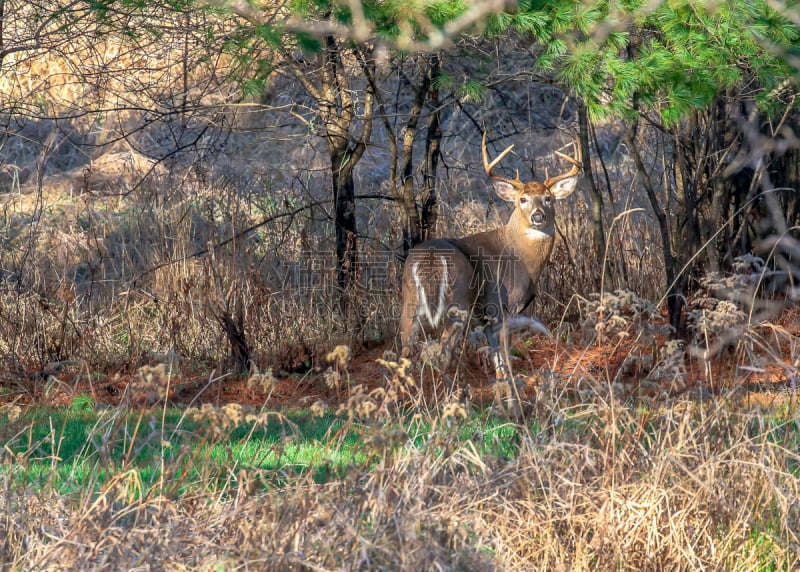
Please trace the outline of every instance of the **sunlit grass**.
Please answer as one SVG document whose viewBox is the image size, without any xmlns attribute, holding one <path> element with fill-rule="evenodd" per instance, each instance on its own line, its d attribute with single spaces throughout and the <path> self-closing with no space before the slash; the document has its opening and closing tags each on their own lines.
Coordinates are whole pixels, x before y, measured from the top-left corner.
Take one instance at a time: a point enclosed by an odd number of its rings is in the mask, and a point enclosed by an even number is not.
<svg viewBox="0 0 800 572">
<path fill-rule="evenodd" d="M 508 459 L 514 456 L 519 443 L 521 427 L 489 416 L 476 414 L 454 428 L 442 427 L 432 432 L 430 419 L 400 418 L 388 426 L 376 426 L 327 414 L 319 418 L 304 411 L 283 415 L 272 415 L 265 425 L 243 422 L 222 435 L 209 430 L 202 421 L 189 418 L 184 410 L 173 408 L 145 411 L 95 410 L 89 397 L 79 394 L 66 409 L 27 408 L 13 424 L 7 421 L 0 434 L 6 439 L 5 454 L 17 461 L 0 470 L 9 476 L 15 485 L 51 489 L 61 494 L 73 493 L 90 485 L 95 492 L 120 472 L 137 470 L 141 483 L 148 488 L 160 486 L 166 468 L 171 476 L 179 474 L 185 485 L 195 482 L 219 482 L 221 487 L 228 486 L 229 476 L 239 470 L 256 471 L 266 480 L 284 481 L 289 476 L 311 472 L 319 483 L 340 473 L 347 467 L 364 467 L 376 462 L 375 433 L 395 433 L 393 448 L 442 447 L 437 440 L 446 437 L 449 443 L 475 442 L 476 451 Z"/>
<path fill-rule="evenodd" d="M 795 405 L 755 411 L 735 400 L 701 403 L 684 400 L 650 405 L 598 400 L 555 407 L 548 413 L 520 424 L 478 408 L 455 418 L 434 410 L 415 410 L 362 419 L 347 411 L 316 416 L 306 409 L 282 414 L 228 407 L 202 411 L 158 407 L 148 410 L 102 409 L 80 396 L 66 409 L 35 407 L 9 414 L 7 406 L 0 415 L 0 435 L 4 440 L 0 477 L 10 537 L 35 547 L 41 561 L 23 552 L 11 552 L 6 561 L 24 567 L 55 559 L 86 567 L 98 555 L 90 549 L 85 557 L 62 551 L 71 542 L 93 547 L 105 535 L 120 535 L 156 561 L 173 552 L 175 534 L 197 552 L 183 553 L 183 561 L 201 567 L 209 555 L 202 546 L 215 546 L 214 559 L 224 552 L 235 562 L 276 570 L 291 569 L 298 550 L 325 569 L 347 567 L 367 551 L 372 564 L 382 569 L 423 569 L 433 558 L 446 568 L 478 570 L 544 568 L 564 564 L 573 569 L 609 569 L 723 566 L 732 570 L 790 570 L 800 564 L 800 556 L 794 550 L 800 518 L 800 423 Z M 133 565 L 134 560 L 116 544 L 110 545 L 116 565 Z M 223 430 L 203 419 L 227 414 L 239 420 Z M 147 531 L 139 540 L 132 540 L 135 531 Z M 70 542 L 51 543 L 53 534 Z M 172 537 L 158 532 L 166 525 Z"/>
</svg>

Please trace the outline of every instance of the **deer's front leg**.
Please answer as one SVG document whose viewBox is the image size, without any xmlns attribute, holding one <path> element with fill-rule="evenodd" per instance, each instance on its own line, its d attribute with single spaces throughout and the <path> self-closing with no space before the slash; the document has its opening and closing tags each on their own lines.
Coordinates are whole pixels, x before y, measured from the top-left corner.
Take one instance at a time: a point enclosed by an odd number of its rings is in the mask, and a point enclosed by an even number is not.
<svg viewBox="0 0 800 572">
<path fill-rule="evenodd" d="M 517 389 L 510 367 L 507 343 L 501 345 L 501 337 L 507 337 L 501 335 L 504 329 L 502 323 L 488 328 L 487 339 L 489 343 L 492 362 L 495 369 L 495 379 L 492 389 L 494 396 L 494 403 L 492 407 L 498 414 L 516 419 L 521 417 L 522 411 Z"/>
<path fill-rule="evenodd" d="M 504 381 L 514 378 L 510 369 L 510 359 L 509 350 L 511 339 L 515 333 L 527 333 L 531 335 L 541 333 L 549 337 L 551 336 L 550 332 L 542 323 L 535 319 L 517 314 L 512 314 L 494 324 L 488 329 L 487 337 L 490 347 L 493 365 L 495 369 L 497 381 Z"/>
<path fill-rule="evenodd" d="M 506 381 L 512 377 L 507 357 L 507 345 L 505 348 L 501 347 L 501 336 L 502 324 L 492 324 L 491 326 L 487 326 L 485 330 L 486 336 L 489 346 L 490 355 L 495 372 L 496 382 Z"/>
<path fill-rule="evenodd" d="M 499 334 L 499 341 L 502 347 L 508 348 L 512 335 L 519 333 L 524 333 L 532 335 L 538 332 L 543 334 L 548 337 L 551 337 L 549 330 L 540 322 L 536 319 L 518 314 L 514 314 L 505 318 L 501 324 Z"/>
</svg>

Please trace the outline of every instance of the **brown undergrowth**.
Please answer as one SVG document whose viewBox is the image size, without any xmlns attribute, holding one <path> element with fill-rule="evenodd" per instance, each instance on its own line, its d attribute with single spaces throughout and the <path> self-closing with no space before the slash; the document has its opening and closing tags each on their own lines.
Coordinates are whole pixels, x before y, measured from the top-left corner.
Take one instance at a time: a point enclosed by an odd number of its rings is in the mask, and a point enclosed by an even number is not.
<svg viewBox="0 0 800 572">
<path fill-rule="evenodd" d="M 351 464 L 319 483 L 311 473 L 271 472 L 239 465 L 216 493 L 209 482 L 173 483 L 163 491 L 144 489 L 136 471 L 121 470 L 96 492 L 69 496 L 50 489 L 14 489 L 8 476 L 0 505 L 3 562 L 24 569 L 94 569 L 427 570 L 766 569 L 791 570 L 800 565 L 800 460 L 796 394 L 791 391 L 800 325 L 797 310 L 786 310 L 776 322 L 754 325 L 711 358 L 669 340 L 659 311 L 627 292 L 587 300 L 579 327 L 553 328 L 554 337 L 519 340 L 510 353 L 522 405 L 517 416 L 499 424 L 515 431 L 512 453 L 480 448 L 497 425 L 488 419 L 502 412 L 479 357 L 466 351 L 445 375 L 421 364 L 402 361 L 387 344 L 366 348 L 331 347 L 305 375 L 275 375 L 268 370 L 245 377 L 211 375 L 168 356 L 151 356 L 155 363 L 100 380 L 73 364 L 32 383 L 33 391 L 8 390 L 2 397 L 18 418 L 20 404 L 66 404 L 84 392 L 98 403 L 139 410 L 168 402 L 214 420 L 211 435 L 222 439 L 247 418 L 244 411 L 307 409 L 313 415 L 331 413 L 359 432 L 360 447 L 369 460 Z M 463 393 L 454 395 L 454 384 L 472 386 L 472 403 L 496 406 L 471 413 Z M 409 424 L 409 416 L 431 425 L 422 435 Z M 458 433 L 478 416 L 471 438 Z M 5 454 L 5 467 L 27 461 Z M 327 447 L 341 447 L 338 436 Z"/>
<path fill-rule="evenodd" d="M 116 92 L 163 101 L 185 99 L 186 87 L 231 71 L 226 56 L 209 75 L 205 64 L 177 69 L 185 43 L 152 45 L 148 65 L 169 72 L 175 83 L 154 91 L 110 84 L 91 102 L 73 70 L 133 69 L 121 48 L 89 34 L 72 34 L 81 41 L 65 58 L 29 60 L 31 83 L 6 73 L 12 86 L 30 86 L 30 93 L 5 92 L 75 121 L 31 120 L 4 149 L 0 209 L 0 417 L 9 442 L 33 433 L 24 410 L 59 411 L 88 395 L 90 404 L 110 417 L 84 445 L 94 467 L 109 480 L 67 494 L 45 481 L 20 487 L 15 477 L 37 460 L 3 442 L 0 460 L 0 568 L 18 570 L 106 569 L 201 570 L 792 570 L 800 568 L 797 394 L 800 321 L 795 307 L 765 318 L 743 297 L 726 297 L 722 289 L 747 292 L 737 277 L 705 277 L 688 305 L 687 339 L 671 340 L 658 298 L 666 282 L 650 219 L 639 212 L 612 229 L 607 262 L 594 259 L 586 203 L 560 206 L 558 239 L 532 311 L 551 327 L 554 337 L 519 340 L 510 351 L 515 380 L 493 386 L 482 353 L 465 351 L 447 372 L 398 360 L 391 337 L 397 320 L 398 261 L 390 250 L 401 242 L 396 210 L 387 201 L 359 203 L 357 227 L 371 236 L 359 242 L 358 292 L 344 305 L 335 295 L 329 187 L 306 127 L 270 135 L 259 130 L 271 122 L 249 105 L 217 106 L 239 100 L 238 90 L 213 78 L 211 91 L 196 97 L 213 107 L 193 117 L 187 136 L 226 124 L 206 150 L 161 163 L 135 152 L 158 140 L 171 140 L 177 126 L 164 119 L 137 137 L 152 101 L 134 100 L 132 110 L 79 119 L 95 103 L 103 110 Z M 198 429 L 197 449 L 217 444 L 249 418 L 298 410 L 343 420 L 357 431 L 365 458 L 324 479 L 283 466 L 271 473 L 242 464 L 226 465 L 224 478 L 190 481 L 181 462 L 165 467 L 171 482 L 147 489 L 138 470 L 108 459 L 109 437 L 124 441 L 130 456 L 141 444 L 122 418 L 146 413 L 156 428 L 165 404 L 208 423 L 208 435 Z M 465 194 L 487 197 L 483 182 L 467 189 L 466 176 L 440 180 L 438 236 L 463 236 L 496 225 L 503 217 L 480 200 L 464 202 Z M 505 429 L 514 433 L 512 450 L 480 447 Z M 248 355 L 261 371 L 228 373 Z M 619 164 L 613 178 L 629 179 L 631 167 Z M 338 450 L 343 428 L 323 447 Z M 385 191 L 386 164 L 374 168 Z M 54 474 L 63 459 L 47 456 Z M 163 451 L 172 445 L 153 432 Z M 179 460 L 205 461 L 186 452 Z M 89 151 L 70 143 L 87 139 Z M 421 418 L 428 430 L 411 429 Z"/>
<path fill-rule="evenodd" d="M 467 417 L 451 402 L 426 407 L 426 417 L 435 427 L 421 444 L 411 446 L 412 432 L 391 409 L 359 409 L 376 394 L 360 385 L 342 390 L 343 414 L 379 422 L 366 424 L 361 439 L 371 452 L 370 463 L 352 463 L 340 476 L 319 484 L 309 475 L 283 475 L 279 486 L 262 471 L 240 467 L 220 492 L 208 496 L 196 482 L 184 493 L 144 494 L 135 471 L 121 471 L 95 494 L 76 497 L 43 490 L 9 488 L 8 477 L 0 504 L 3 562 L 22 569 L 88 569 L 433 570 L 598 570 L 795 569 L 800 563 L 800 476 L 800 434 L 794 402 L 781 402 L 782 415 L 729 394 L 701 400 L 687 393 L 634 399 L 611 388 L 614 372 L 621 372 L 627 356 L 618 347 L 603 345 L 566 351 L 551 341 L 540 343 L 525 356 L 533 365 L 559 357 L 559 364 L 546 380 L 540 372 L 534 412 L 535 432 L 530 424 L 517 425 L 518 436 L 513 455 L 478 453 L 479 434 L 465 440 L 455 433 Z M 225 382 L 206 393 L 215 415 L 228 415 L 232 403 L 262 403 L 268 394 L 270 406 L 299 405 L 321 397 L 330 406 L 337 390 L 314 380 L 276 380 L 269 377 Z M 406 392 L 415 385 L 397 365 L 368 371 L 364 353 L 347 362 L 344 377 L 385 378 L 384 393 L 401 384 Z M 157 368 L 140 375 L 139 384 L 164 373 Z M 563 386 L 575 377 L 595 380 L 593 384 Z M 215 423 L 215 432 L 228 430 L 239 422 Z M 179 391 L 170 400 L 181 403 L 190 398 Z M 477 384 L 478 400 L 486 390 Z M 478 433 L 492 426 L 478 424 Z"/>
<path fill-rule="evenodd" d="M 610 390 L 619 398 L 658 402 L 686 394 L 701 399 L 732 392 L 754 400 L 780 402 L 792 397 L 791 384 L 797 370 L 800 311 L 790 308 L 778 320 L 751 327 L 748 336 L 761 343 L 758 349 L 744 337 L 707 360 L 697 356 L 701 353 L 688 342 L 669 342 L 665 317 L 657 313 L 649 319 L 654 326 L 649 334 L 640 329 L 641 324 L 633 323 L 611 336 L 572 336 L 518 340 L 510 352 L 513 368 L 531 396 L 543 387 L 579 396 L 584 391 Z M 77 361 L 57 364 L 51 372 L 6 370 L 0 380 L 0 403 L 68 405 L 77 394 L 89 394 L 97 404 L 151 406 L 166 401 L 179 407 L 199 403 L 264 405 L 279 409 L 301 408 L 321 399 L 335 408 L 347 395 L 347 388 L 360 384 L 371 390 L 386 383 L 386 370 L 380 360 L 392 355 L 393 341 L 348 348 L 347 366 L 329 367 L 328 351 L 316 354 L 307 345 L 293 350 L 315 365 L 303 373 L 288 374 L 267 368 L 271 381 L 267 386 L 253 382 L 252 376 L 229 373 L 218 375 L 195 364 L 180 363 L 174 355 L 149 355 L 150 364 L 120 370 L 90 373 L 87 364 Z M 409 372 L 428 401 L 444 398 L 454 387 L 469 386 L 475 403 L 487 405 L 493 400 L 492 373 L 480 354 L 465 349 L 444 376 L 416 361 Z"/>
</svg>

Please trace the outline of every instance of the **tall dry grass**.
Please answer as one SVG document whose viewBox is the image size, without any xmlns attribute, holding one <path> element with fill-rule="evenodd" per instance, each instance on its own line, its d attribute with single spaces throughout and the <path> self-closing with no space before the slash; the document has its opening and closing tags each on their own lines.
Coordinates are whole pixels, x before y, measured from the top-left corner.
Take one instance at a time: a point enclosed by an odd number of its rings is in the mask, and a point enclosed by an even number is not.
<svg viewBox="0 0 800 572">
<path fill-rule="evenodd" d="M 667 344 L 653 328 L 658 311 L 613 333 L 605 324 L 631 318 L 624 287 L 653 302 L 664 293 L 664 276 L 652 218 L 637 210 L 634 185 L 617 189 L 608 215 L 610 276 L 593 253 L 586 205 L 580 196 L 559 207 L 559 238 L 532 311 L 553 328 L 559 344 L 592 347 L 604 335 L 632 348 L 630 362 L 637 361 L 636 395 L 651 387 L 659 400 L 621 402 L 618 377 L 585 375 L 582 356 L 560 386 L 544 385 L 527 412 L 536 412 L 537 428 L 522 427 L 514 454 L 478 453 L 481 434 L 468 441 L 445 430 L 417 437 L 401 416 L 365 423 L 362 441 L 371 460 L 319 485 L 310 477 L 231 466 L 225 482 L 181 482 L 182 466 L 170 466 L 171 486 L 144 492 L 137 472 L 120 469 L 104 487 L 67 494 L 46 487 L 15 488 L 12 474 L 26 459 L 3 450 L 0 484 L 0 564 L 13 569 L 139 569 L 387 570 L 794 569 L 800 566 L 797 410 L 756 412 L 737 398 L 692 401 L 684 391 L 688 367 L 707 358 Z M 186 34 L 181 21 L 165 21 L 163 40 L 140 50 L 134 39 L 98 38 L 91 19 L 87 29 L 60 56 L 29 54 L 0 75 L 5 125 L 26 118 L 4 143 L 0 219 L 0 348 L 4 361 L 4 401 L 33 394 L 46 403 L 49 389 L 67 385 L 60 380 L 104 379 L 119 369 L 135 372 L 158 355 L 175 356 L 183 374 L 227 371 L 233 367 L 223 321 L 240 325 L 257 366 L 277 372 L 306 372 L 315 356 L 338 341 L 392 340 L 396 321 L 399 265 L 391 249 L 400 242 L 395 210 L 386 202 L 360 201 L 359 224 L 363 230 L 359 287 L 345 313 L 337 300 L 324 154 L 315 135 L 299 122 L 286 126 L 261 106 L 226 106 L 242 96 L 227 78 L 238 71 L 227 57 L 210 60 L 192 50 L 207 25 L 225 33 L 224 21 L 194 21 Z M 796 375 L 797 335 L 777 323 L 755 328 L 744 305 L 725 306 L 742 335 L 734 341 L 712 319 L 720 304 L 709 296 L 695 302 L 697 346 L 708 349 L 719 334 L 737 373 L 779 364 L 787 376 Z M 506 207 L 489 207 L 476 146 L 450 132 L 448 170 L 442 172 L 440 236 L 460 236 L 502 223 Z M 431 400 L 418 404 L 442 428 L 461 424 L 461 405 Z M 362 188 L 384 190 L 385 157 L 376 144 L 375 161 L 360 172 Z M 333 389 L 370 412 L 395 415 L 330 376 Z M 558 137 L 528 124 L 537 148 L 552 150 Z M 622 159 L 610 166 L 613 181 L 632 181 L 629 165 Z M 274 103 L 295 102 L 297 93 L 280 84 Z M 645 330 L 649 352 L 631 343 Z M 141 69 L 150 69 L 152 83 L 142 84 Z M 591 296 L 599 280 L 607 297 Z M 741 380 L 735 373 L 719 390 Z"/>
<path fill-rule="evenodd" d="M 395 418 L 385 425 L 368 423 L 357 430 L 369 461 L 350 465 L 341 476 L 316 485 L 310 474 L 303 476 L 238 467 L 221 483 L 180 481 L 181 469 L 169 468 L 168 494 L 144 489 L 136 471 L 119 469 L 100 491 L 59 494 L 49 489 L 15 489 L 6 470 L 0 502 L 0 561 L 14 569 L 137 569 L 386 570 L 665 570 L 791 570 L 800 565 L 800 479 L 798 475 L 800 428 L 794 415 L 762 415 L 734 399 L 700 403 L 680 399 L 658 408 L 635 407 L 598 395 L 580 405 L 559 398 L 542 402 L 538 432 L 522 428 L 512 456 L 481 452 L 482 434 L 467 440 L 456 435 L 462 419 L 446 406 L 431 420 L 438 428 L 423 436 Z"/>
<path fill-rule="evenodd" d="M 336 292 L 326 157 L 320 142 L 306 126 L 271 108 L 310 104 L 297 87 L 275 76 L 259 104 L 244 97 L 236 80 L 245 71 L 231 52 L 210 53 L 203 40 L 211 30 L 220 39 L 231 33 L 231 22 L 203 14 L 177 15 L 154 4 L 139 12 L 112 12 L 103 20 L 76 6 L 81 32 L 64 37 L 57 17 L 48 28 L 40 50 L 14 52 L 0 77 L 8 128 L 0 155 L 4 163 L 2 224 L 4 284 L 0 313 L 0 352 L 23 369 L 43 370 L 53 363 L 86 362 L 96 369 L 139 363 L 150 353 L 176 352 L 190 361 L 221 370 L 231 367 L 223 323 L 233 324 L 248 341 L 258 366 L 300 371 L 306 366 L 306 355 L 328 350 L 333 339 L 350 343 L 392 338 L 396 324 L 399 228 L 392 203 L 370 200 L 360 202 L 361 253 L 360 286 L 344 314 Z M 463 133 L 448 134 L 448 171 L 442 175 L 439 236 L 459 236 L 500 224 L 507 216 L 505 207 L 486 207 L 492 193 L 481 174 L 477 149 Z M 562 205 L 561 239 L 532 311 L 550 324 L 564 316 L 565 301 L 587 294 L 599 269 L 589 251 L 584 204 Z M 548 105 L 539 102 L 524 149 L 533 156 L 516 158 L 549 165 L 550 151 L 564 140 L 540 114 L 563 106 L 558 93 L 546 85 Z M 640 224 L 632 238 L 621 228 L 613 240 L 630 242 L 610 252 L 619 267 L 632 267 L 638 260 L 643 291 L 660 281 L 657 257 L 634 252 L 634 245 L 650 243 L 649 226 Z M 386 191 L 387 157 L 378 133 L 376 145 L 359 173 L 361 189 Z M 20 43 L 37 32 L 30 15 L 50 5 L 9 2 L 6 15 L 18 14 L 7 29 L 8 38 Z M 500 124 L 519 109 L 486 112 L 487 119 Z M 107 33 L 114 25 L 143 30 L 141 34 L 123 35 Z M 240 230 L 273 219 L 231 242 Z M 529 94 L 532 87 L 514 84 L 514 89 Z M 157 33 L 144 33 L 156 21 Z M 464 196 L 476 199 L 465 206 Z"/>
<path fill-rule="evenodd" d="M 220 202 L 220 195 L 230 191 L 209 186 L 159 209 L 138 195 L 123 200 L 84 195 L 72 198 L 45 191 L 7 199 L 4 222 L 7 247 L 0 256 L 6 275 L 0 335 L 7 357 L 27 367 L 41 367 L 50 362 L 85 360 L 98 367 L 137 361 L 148 352 L 176 351 L 183 357 L 225 368 L 229 346 L 218 321 L 221 315 L 241 309 L 247 337 L 261 365 L 297 344 L 324 342 L 329 349 L 331 339 L 373 339 L 390 336 L 394 326 L 397 262 L 390 254 L 367 247 L 362 251 L 361 286 L 352 300 L 356 319 L 341 314 L 336 302 L 332 251 L 324 237 L 308 235 L 308 219 L 301 214 L 293 221 L 263 227 L 217 249 L 212 246 L 282 210 L 282 204 L 248 212 Z M 208 213 L 212 204 L 219 213 Z"/>
</svg>

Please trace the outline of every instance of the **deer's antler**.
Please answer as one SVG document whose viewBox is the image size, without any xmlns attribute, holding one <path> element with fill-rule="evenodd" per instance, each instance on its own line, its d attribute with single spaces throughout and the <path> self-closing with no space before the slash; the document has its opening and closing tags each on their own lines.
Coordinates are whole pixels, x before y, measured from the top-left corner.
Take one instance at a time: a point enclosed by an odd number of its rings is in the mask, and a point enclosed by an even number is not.
<svg viewBox="0 0 800 572">
<path fill-rule="evenodd" d="M 513 148 L 513 144 L 508 147 L 493 160 L 489 163 L 488 152 L 486 146 L 486 132 L 483 132 L 482 145 L 481 149 L 482 153 L 484 168 L 487 175 L 491 178 L 495 180 L 506 182 L 518 189 L 521 189 L 524 185 L 519 176 L 519 172 L 517 170 L 517 175 L 515 179 L 510 179 L 499 176 L 493 174 L 493 170 L 499 163 Z"/>
<path fill-rule="evenodd" d="M 575 151 L 575 156 L 574 158 L 555 150 L 555 154 L 573 165 L 570 171 L 547 179 L 544 183 L 545 186 L 549 188 L 561 180 L 577 175 L 582 168 L 582 158 L 580 142 L 574 139 L 573 144 Z"/>
</svg>

